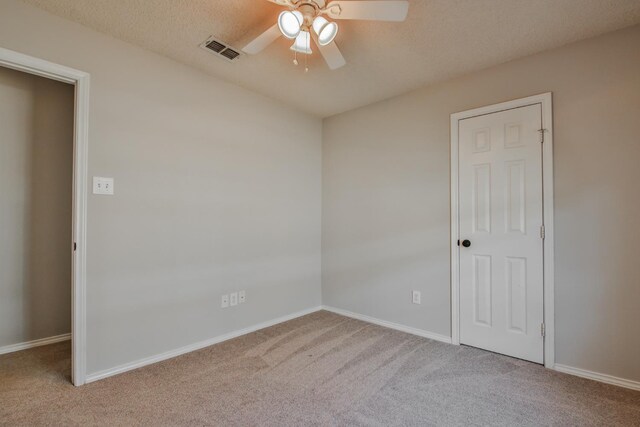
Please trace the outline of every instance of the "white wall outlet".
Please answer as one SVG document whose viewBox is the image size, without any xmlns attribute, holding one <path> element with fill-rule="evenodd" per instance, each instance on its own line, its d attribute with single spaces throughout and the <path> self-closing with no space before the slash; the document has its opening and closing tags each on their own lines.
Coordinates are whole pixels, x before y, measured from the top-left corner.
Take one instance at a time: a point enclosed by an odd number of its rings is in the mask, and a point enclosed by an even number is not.
<svg viewBox="0 0 640 427">
<path fill-rule="evenodd" d="M 415 304 L 421 304 L 421 292 L 419 291 L 414 291 L 416 290 L 412 291 L 412 302 Z"/>
<path fill-rule="evenodd" d="M 236 306 L 238 303 L 238 293 L 236 292 L 234 292 L 230 294 L 230 306 Z"/>
<path fill-rule="evenodd" d="M 114 195 L 114 179 L 106 177 L 97 177 L 93 176 L 93 194 L 104 195 Z"/>
<path fill-rule="evenodd" d="M 229 295 L 227 294 L 223 295 L 222 294 L 221 301 L 221 308 L 227 308 L 229 305 Z"/>
<path fill-rule="evenodd" d="M 239 303 L 241 304 L 246 302 L 246 292 L 244 290 L 240 290 L 242 291 L 239 291 Z"/>
</svg>

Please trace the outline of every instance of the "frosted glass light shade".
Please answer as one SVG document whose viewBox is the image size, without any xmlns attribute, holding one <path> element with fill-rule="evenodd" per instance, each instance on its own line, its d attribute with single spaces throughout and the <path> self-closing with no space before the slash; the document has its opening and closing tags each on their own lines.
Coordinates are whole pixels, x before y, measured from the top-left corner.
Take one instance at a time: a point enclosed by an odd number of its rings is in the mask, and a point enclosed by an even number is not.
<svg viewBox="0 0 640 427">
<path fill-rule="evenodd" d="M 325 46 L 331 43 L 335 38 L 337 34 L 338 30 L 338 26 L 336 23 L 327 21 L 324 17 L 319 16 L 314 19 L 312 26 L 314 31 L 318 36 L 318 42 L 321 46 Z"/>
<path fill-rule="evenodd" d="M 311 54 L 312 52 L 310 45 L 310 33 L 307 31 L 301 31 L 296 38 L 294 43 L 291 47 L 291 49 L 299 53 L 307 54 Z"/>
<path fill-rule="evenodd" d="M 323 27 L 329 23 L 328 20 L 321 16 L 317 16 L 314 20 L 312 24 L 313 29 L 317 35 L 318 34 L 319 34 Z"/>
<path fill-rule="evenodd" d="M 300 33 L 302 24 L 304 20 L 302 13 L 298 11 L 283 11 L 278 18 L 278 25 L 281 32 L 285 37 L 291 39 L 295 39 Z"/>
</svg>

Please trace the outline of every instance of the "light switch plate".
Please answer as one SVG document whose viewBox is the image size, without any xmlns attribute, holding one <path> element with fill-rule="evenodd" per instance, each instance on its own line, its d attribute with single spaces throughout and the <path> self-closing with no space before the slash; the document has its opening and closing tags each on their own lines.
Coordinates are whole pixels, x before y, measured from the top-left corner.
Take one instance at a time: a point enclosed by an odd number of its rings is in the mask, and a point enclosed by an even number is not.
<svg viewBox="0 0 640 427">
<path fill-rule="evenodd" d="M 236 292 L 232 292 L 234 293 L 230 293 L 230 306 L 236 306 L 238 303 L 238 293 Z"/>
<path fill-rule="evenodd" d="M 114 179 L 109 177 L 93 177 L 93 194 L 104 195 L 114 195 Z"/>
<path fill-rule="evenodd" d="M 415 304 L 421 304 L 421 292 L 419 291 L 414 291 L 416 290 L 412 291 L 412 302 Z"/>
<path fill-rule="evenodd" d="M 240 290 L 238 294 L 239 303 L 241 304 L 246 302 L 246 293 L 244 290 Z"/>
</svg>

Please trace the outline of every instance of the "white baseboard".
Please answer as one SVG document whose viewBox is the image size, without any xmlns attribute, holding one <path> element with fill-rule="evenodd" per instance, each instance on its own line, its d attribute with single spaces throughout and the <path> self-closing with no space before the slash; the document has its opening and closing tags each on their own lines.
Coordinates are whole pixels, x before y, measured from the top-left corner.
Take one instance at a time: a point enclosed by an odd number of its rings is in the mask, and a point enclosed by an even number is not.
<svg viewBox="0 0 640 427">
<path fill-rule="evenodd" d="M 86 383 L 93 382 L 145 366 L 169 359 L 219 343 L 287 321 L 315 312 L 319 311 L 323 308 L 319 306 L 313 308 L 307 309 L 254 325 L 246 328 L 221 335 L 210 339 L 152 356 L 141 359 L 112 368 L 86 375 Z"/>
<path fill-rule="evenodd" d="M 338 314 L 381 326 L 430 339 L 450 344 L 452 344 L 451 337 L 431 332 L 424 330 L 403 325 L 352 312 L 328 306 L 322 306 L 322 309 L 328 311 Z"/>
<path fill-rule="evenodd" d="M 70 340 L 71 338 L 71 333 L 64 334 L 21 343 L 0 347 L 0 355 L 3 354 L 10 353 L 27 349 L 42 346 L 60 342 Z"/>
<path fill-rule="evenodd" d="M 554 368 L 556 371 L 597 381 L 618 386 L 635 390 L 640 390 L 640 381 L 635 381 L 595 372 L 560 364 L 555 364 Z"/>
</svg>

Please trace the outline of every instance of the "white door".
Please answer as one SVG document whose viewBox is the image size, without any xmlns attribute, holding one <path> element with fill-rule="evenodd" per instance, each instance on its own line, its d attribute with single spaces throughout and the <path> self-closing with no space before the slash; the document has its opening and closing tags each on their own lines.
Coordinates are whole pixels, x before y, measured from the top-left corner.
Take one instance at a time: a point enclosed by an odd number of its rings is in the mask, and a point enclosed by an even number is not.
<svg viewBox="0 0 640 427">
<path fill-rule="evenodd" d="M 459 207 L 460 267 L 460 343 L 543 364 L 543 233 L 542 143 L 539 131 L 542 127 L 542 112 L 540 103 L 465 119 L 459 121 Z"/>
</svg>

